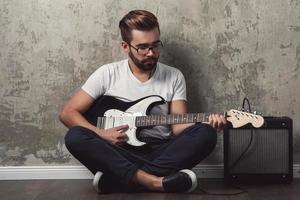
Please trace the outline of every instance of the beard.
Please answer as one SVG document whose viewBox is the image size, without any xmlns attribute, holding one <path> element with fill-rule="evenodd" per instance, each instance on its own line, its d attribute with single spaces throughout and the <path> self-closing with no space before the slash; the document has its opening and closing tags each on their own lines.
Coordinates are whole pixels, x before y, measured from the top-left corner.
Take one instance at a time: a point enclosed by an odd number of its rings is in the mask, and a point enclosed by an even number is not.
<svg viewBox="0 0 300 200">
<path fill-rule="evenodd" d="M 149 57 L 145 59 L 141 60 L 140 60 L 133 55 L 131 51 L 129 52 L 129 56 L 135 65 L 140 69 L 144 71 L 152 71 L 156 66 L 158 61 L 158 57 Z"/>
</svg>

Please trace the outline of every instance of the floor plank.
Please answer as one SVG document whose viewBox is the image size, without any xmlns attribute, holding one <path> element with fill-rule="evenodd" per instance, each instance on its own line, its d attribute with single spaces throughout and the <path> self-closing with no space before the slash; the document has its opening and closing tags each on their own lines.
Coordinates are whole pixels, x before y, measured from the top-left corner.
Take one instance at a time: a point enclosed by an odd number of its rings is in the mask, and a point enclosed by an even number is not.
<svg viewBox="0 0 300 200">
<path fill-rule="evenodd" d="M 125 193 L 117 194 L 103 194 L 99 195 L 94 191 L 90 180 L 38 180 L 16 181 L 0 181 L 0 198 L 4 200 L 54 200 L 70 200 L 68 199 L 77 200 L 130 200 L 134 199 L 143 200 L 204 200 L 248 200 L 252 199 L 259 200 L 279 200 L 283 199 L 294 200 L 299 199 L 300 193 L 300 180 L 295 179 L 292 184 L 274 184 L 238 185 L 243 189 L 236 188 L 224 183 L 221 179 L 199 179 L 199 186 L 193 194 L 176 194 L 154 193 L 141 193 L 129 194 Z M 233 195 L 242 191 L 245 190 L 247 191 L 241 194 Z M 206 193 L 210 193 L 212 195 L 204 194 Z"/>
</svg>

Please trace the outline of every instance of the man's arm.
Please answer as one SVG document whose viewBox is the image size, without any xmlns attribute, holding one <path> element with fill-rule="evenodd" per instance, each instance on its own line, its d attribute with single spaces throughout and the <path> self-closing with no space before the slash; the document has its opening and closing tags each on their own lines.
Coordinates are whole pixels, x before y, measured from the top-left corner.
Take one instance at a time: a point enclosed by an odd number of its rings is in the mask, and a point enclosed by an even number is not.
<svg viewBox="0 0 300 200">
<path fill-rule="evenodd" d="M 187 108 L 186 101 L 184 100 L 175 100 L 170 103 L 170 113 L 173 114 L 184 114 L 187 112 Z M 222 130 L 224 126 L 226 123 L 224 116 L 217 114 L 211 114 L 209 117 L 209 119 L 208 124 L 209 124 L 218 131 Z M 183 130 L 195 124 L 196 123 L 191 123 L 187 124 L 178 124 L 172 125 L 172 131 L 174 135 L 177 135 L 181 134 Z"/>
<path fill-rule="evenodd" d="M 96 127 L 91 124 L 83 117 L 82 113 L 83 113 L 91 106 L 94 101 L 94 99 L 83 90 L 81 88 L 79 91 L 75 93 L 75 94 L 65 105 L 62 111 L 59 115 L 59 118 L 61 122 L 69 128 L 73 127 L 74 126 L 81 126 L 87 128 L 91 130 L 104 139 L 114 144 L 120 144 L 126 141 L 127 141 L 128 138 L 125 132 L 128 128 L 128 126 L 126 125 L 119 126 L 114 128 L 104 130 Z"/>
<path fill-rule="evenodd" d="M 62 123 L 69 128 L 73 127 L 74 126 L 81 126 L 89 129 L 95 132 L 96 132 L 96 127 L 91 124 L 83 117 L 82 113 L 83 113 L 91 106 L 94 101 L 94 99 L 83 90 L 81 89 L 73 95 L 67 102 L 64 106 L 63 111 L 59 114 L 59 118 Z"/>
</svg>

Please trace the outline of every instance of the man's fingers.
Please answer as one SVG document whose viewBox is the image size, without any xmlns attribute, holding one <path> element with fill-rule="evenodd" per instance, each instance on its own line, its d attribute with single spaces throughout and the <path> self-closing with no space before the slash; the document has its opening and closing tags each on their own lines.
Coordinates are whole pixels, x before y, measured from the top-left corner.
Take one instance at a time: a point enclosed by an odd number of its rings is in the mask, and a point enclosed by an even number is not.
<svg viewBox="0 0 300 200">
<path fill-rule="evenodd" d="M 213 126 L 213 122 L 212 115 L 210 113 L 208 123 L 212 126 Z"/>
<path fill-rule="evenodd" d="M 209 123 L 214 129 L 215 127 L 215 119 L 213 114 L 210 114 L 209 117 Z"/>
<path fill-rule="evenodd" d="M 121 131 L 122 132 L 126 132 L 124 131 L 128 130 L 129 126 L 127 125 L 121 125 L 114 128 L 116 129 L 116 130 L 120 132 Z"/>
<path fill-rule="evenodd" d="M 213 127 L 216 128 L 218 127 L 218 120 L 215 114 L 212 114 L 213 123 Z"/>
<path fill-rule="evenodd" d="M 120 139 L 122 140 L 125 139 L 123 140 L 128 139 L 128 137 L 126 133 L 119 133 L 119 136 L 118 134 L 117 139 Z"/>
<path fill-rule="evenodd" d="M 227 123 L 227 122 L 224 116 L 222 114 L 221 118 L 224 125 Z"/>
<path fill-rule="evenodd" d="M 116 139 L 117 139 L 117 140 L 116 144 L 119 145 L 121 145 L 128 141 L 129 138 L 128 137 L 126 133 L 120 133 Z"/>
<path fill-rule="evenodd" d="M 212 114 L 210 115 L 209 116 L 209 124 L 214 128 L 218 130 L 222 130 L 225 124 L 226 124 L 226 120 L 225 120 L 224 116 L 223 116 L 219 114 Z"/>
</svg>

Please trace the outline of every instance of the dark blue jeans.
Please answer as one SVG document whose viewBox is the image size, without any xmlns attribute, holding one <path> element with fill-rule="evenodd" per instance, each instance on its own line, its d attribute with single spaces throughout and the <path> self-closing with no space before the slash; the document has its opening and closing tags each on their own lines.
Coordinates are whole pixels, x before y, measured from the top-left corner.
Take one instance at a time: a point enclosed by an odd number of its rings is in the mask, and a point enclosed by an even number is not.
<svg viewBox="0 0 300 200">
<path fill-rule="evenodd" d="M 99 171 L 114 177 L 121 182 L 130 183 L 134 174 L 139 169 L 157 176 L 165 176 L 183 169 L 191 169 L 211 153 L 216 145 L 217 139 L 217 135 L 214 129 L 206 124 L 198 123 L 188 128 L 181 134 L 161 143 L 151 144 L 147 144 L 140 147 L 136 147 L 125 144 L 121 146 L 117 146 L 109 143 L 90 130 L 86 128 L 78 126 L 70 128 L 65 137 L 65 143 L 70 153 L 84 165 L 94 174 Z"/>
</svg>

